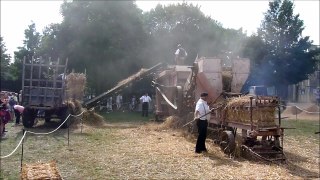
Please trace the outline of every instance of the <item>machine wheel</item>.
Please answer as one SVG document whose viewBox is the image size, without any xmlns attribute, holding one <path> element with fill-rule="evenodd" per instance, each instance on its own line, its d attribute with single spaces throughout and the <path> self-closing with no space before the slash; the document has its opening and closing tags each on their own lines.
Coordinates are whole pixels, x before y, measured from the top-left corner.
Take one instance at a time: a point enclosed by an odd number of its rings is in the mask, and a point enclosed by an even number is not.
<svg viewBox="0 0 320 180">
<path fill-rule="evenodd" d="M 61 119 L 61 123 L 63 123 L 68 116 L 69 115 L 68 108 L 66 107 L 62 108 L 61 108 L 59 112 L 59 118 Z M 72 117 L 69 117 L 67 121 L 61 126 L 61 128 L 65 128 L 64 129 L 69 127 L 71 123 L 71 119 L 70 118 Z"/>
<path fill-rule="evenodd" d="M 46 123 L 49 123 L 51 119 L 51 114 L 53 114 L 49 111 L 45 111 L 45 117 L 44 118 Z"/>
<path fill-rule="evenodd" d="M 33 127 L 35 121 L 36 115 L 35 111 L 32 109 L 26 108 L 23 112 L 23 118 L 22 120 L 24 127 L 29 128 Z"/>
<path fill-rule="evenodd" d="M 223 152 L 227 154 L 229 154 L 233 152 L 234 152 L 236 146 L 235 141 L 235 139 L 232 131 L 224 131 L 221 133 L 220 142 L 220 147 Z"/>
</svg>

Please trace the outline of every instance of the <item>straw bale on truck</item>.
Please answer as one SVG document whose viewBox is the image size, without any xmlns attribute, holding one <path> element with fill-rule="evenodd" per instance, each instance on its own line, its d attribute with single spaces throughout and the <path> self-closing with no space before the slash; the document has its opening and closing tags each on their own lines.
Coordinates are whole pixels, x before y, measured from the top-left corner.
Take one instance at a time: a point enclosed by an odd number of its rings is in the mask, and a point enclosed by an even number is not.
<svg viewBox="0 0 320 180">
<path fill-rule="evenodd" d="M 86 84 L 86 75 L 82 73 L 71 73 L 66 76 L 66 99 L 70 99 L 82 101 L 83 100 L 84 92 Z"/>
<path fill-rule="evenodd" d="M 226 105 L 223 110 L 223 112 L 225 116 L 225 121 L 228 122 L 235 122 L 249 124 L 251 123 L 251 119 L 249 111 L 250 111 L 250 96 L 243 96 L 239 97 L 235 97 L 230 99 L 225 100 L 227 101 Z M 259 102 L 256 102 L 256 99 L 253 99 L 252 110 L 252 117 L 253 125 L 265 127 L 271 126 L 271 127 L 276 125 L 275 122 L 275 116 L 276 110 L 274 106 L 264 106 L 259 107 Z M 276 103 L 276 101 L 271 101 L 273 102 L 268 102 L 268 105 L 270 105 Z M 266 105 L 267 101 L 263 104 Z"/>
</svg>

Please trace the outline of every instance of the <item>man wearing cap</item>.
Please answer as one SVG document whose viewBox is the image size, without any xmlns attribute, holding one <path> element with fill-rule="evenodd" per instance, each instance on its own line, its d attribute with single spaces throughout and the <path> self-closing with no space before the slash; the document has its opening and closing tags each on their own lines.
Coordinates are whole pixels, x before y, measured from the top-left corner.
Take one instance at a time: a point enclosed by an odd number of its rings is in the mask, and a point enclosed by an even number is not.
<svg viewBox="0 0 320 180">
<path fill-rule="evenodd" d="M 196 153 L 207 152 L 206 145 L 205 147 L 205 142 L 207 134 L 208 121 L 210 118 L 210 110 L 208 105 L 207 102 L 208 93 L 204 92 L 200 94 L 200 99 L 197 101 L 195 109 L 194 117 L 197 123 L 198 131 L 198 136 L 196 144 L 196 148 L 195 151 Z"/>
<path fill-rule="evenodd" d="M 148 114 L 149 102 L 151 102 L 151 99 L 149 95 L 148 97 L 148 93 L 145 93 L 140 99 L 140 100 L 142 103 L 142 116 L 144 116 L 148 117 Z"/>
<path fill-rule="evenodd" d="M 181 44 L 178 44 L 177 47 L 177 49 L 175 53 L 175 59 L 176 65 L 183 65 L 186 63 L 184 62 L 187 55 L 187 52 L 183 49 L 185 48 L 182 48 Z"/>
</svg>

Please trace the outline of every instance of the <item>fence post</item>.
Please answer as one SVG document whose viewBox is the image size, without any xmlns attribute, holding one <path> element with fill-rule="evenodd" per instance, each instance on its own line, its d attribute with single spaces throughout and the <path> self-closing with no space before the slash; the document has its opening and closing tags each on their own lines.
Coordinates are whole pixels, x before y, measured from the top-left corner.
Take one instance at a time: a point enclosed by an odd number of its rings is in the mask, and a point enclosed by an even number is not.
<svg viewBox="0 0 320 180">
<path fill-rule="evenodd" d="M 24 137 L 22 140 L 22 147 L 21 160 L 20 167 L 21 165 L 20 172 L 21 174 L 22 170 L 22 165 L 23 161 L 24 149 Z M 23 131 L 22 136 L 25 134 L 25 130 L 23 127 Z"/>
<path fill-rule="evenodd" d="M 69 145 L 69 134 L 70 124 L 68 127 L 68 147 Z"/>
<path fill-rule="evenodd" d="M 296 105 L 295 108 L 296 120 L 297 122 L 297 113 L 298 115 L 297 110 L 298 109 Z"/>
<path fill-rule="evenodd" d="M 83 121 L 83 116 L 82 114 L 81 123 L 81 133 L 82 135 L 82 131 Z"/>
</svg>

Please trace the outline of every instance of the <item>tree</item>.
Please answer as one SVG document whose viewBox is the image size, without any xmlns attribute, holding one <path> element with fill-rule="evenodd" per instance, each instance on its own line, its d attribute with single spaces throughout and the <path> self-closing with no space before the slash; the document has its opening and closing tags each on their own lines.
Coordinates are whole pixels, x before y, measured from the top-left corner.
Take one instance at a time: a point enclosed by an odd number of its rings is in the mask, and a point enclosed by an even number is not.
<svg viewBox="0 0 320 180">
<path fill-rule="evenodd" d="M 151 35 L 151 41 L 148 50 L 156 61 L 162 61 L 173 64 L 174 53 L 178 44 L 181 44 L 188 51 L 187 64 L 191 65 L 197 56 L 217 56 L 225 52 L 232 52 L 238 55 L 241 50 L 241 44 L 246 37 L 242 32 L 242 30 L 224 29 L 221 24 L 206 16 L 201 11 L 199 6 L 186 3 L 166 6 L 158 5 L 153 9 L 151 11 L 144 14 L 144 23 L 146 31 Z"/>
<path fill-rule="evenodd" d="M 26 57 L 26 60 L 30 61 L 34 55 L 36 57 L 36 53 L 39 48 L 40 40 L 41 37 L 39 32 L 36 31 L 36 26 L 34 22 L 30 22 L 32 23 L 28 26 L 28 28 L 24 30 L 25 38 L 23 41 L 23 45 L 22 47 L 18 47 L 18 51 L 14 51 L 14 61 L 10 66 L 10 73 L 12 77 L 12 80 L 15 85 L 14 90 L 18 92 L 21 88 L 22 76 L 22 65 L 24 57 Z"/>
<path fill-rule="evenodd" d="M 145 47 L 147 35 L 143 29 L 141 17 L 142 11 L 137 8 L 133 1 L 74 1 L 70 3 L 66 2 L 61 7 L 63 18 L 57 37 L 58 44 L 61 49 L 59 52 L 63 57 L 69 59 L 69 69 L 73 69 L 77 72 L 84 72 L 86 69 L 88 80 L 88 86 L 97 93 L 103 92 L 115 85 L 120 80 L 137 71 L 140 67 L 153 65 L 146 60 L 142 51 Z M 147 64 L 142 63 L 147 62 Z"/>
<path fill-rule="evenodd" d="M 9 80 L 10 78 L 9 67 L 11 58 L 10 54 L 7 54 L 6 52 L 7 50 L 5 44 L 3 40 L 3 37 L 0 37 L 1 56 L 1 81 L 5 80 Z"/>
<path fill-rule="evenodd" d="M 60 31 L 60 24 L 51 24 L 47 26 L 46 26 L 41 37 L 41 42 L 40 40 L 39 48 L 37 52 L 37 54 L 45 59 L 49 59 L 50 58 L 54 60 L 55 60 L 63 55 L 59 54 L 61 53 L 62 49 L 60 45 L 58 45 L 62 43 L 59 43 L 60 39 L 58 39 L 58 35 Z"/>
<path fill-rule="evenodd" d="M 302 37 L 302 31 L 304 30 L 303 21 L 299 19 L 299 14 L 295 15 L 293 13 L 294 4 L 289 0 L 276 0 L 269 3 L 269 9 L 266 13 L 261 25 L 258 31 L 258 35 L 264 43 L 267 53 L 261 60 L 257 76 L 263 84 L 276 86 L 279 96 L 286 98 L 286 89 L 287 85 L 296 83 L 306 79 L 314 70 L 315 64 L 314 54 L 308 51 L 312 42 L 309 41 L 309 37 Z"/>
</svg>

